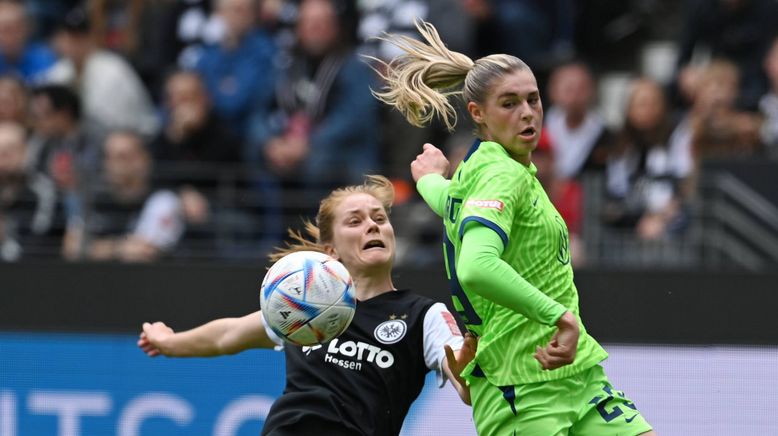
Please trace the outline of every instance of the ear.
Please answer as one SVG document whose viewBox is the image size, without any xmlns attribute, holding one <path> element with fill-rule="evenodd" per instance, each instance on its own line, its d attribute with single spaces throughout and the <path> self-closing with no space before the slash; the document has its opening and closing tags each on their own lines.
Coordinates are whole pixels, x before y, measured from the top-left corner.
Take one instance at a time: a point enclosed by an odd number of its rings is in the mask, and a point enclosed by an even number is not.
<svg viewBox="0 0 778 436">
<path fill-rule="evenodd" d="M 339 256 L 333 245 L 327 244 L 325 244 L 324 247 L 325 253 L 336 260 L 339 260 Z"/>
<path fill-rule="evenodd" d="M 483 116 L 481 108 L 477 103 L 471 101 L 467 103 L 467 109 L 475 123 L 479 125 L 483 123 Z"/>
</svg>

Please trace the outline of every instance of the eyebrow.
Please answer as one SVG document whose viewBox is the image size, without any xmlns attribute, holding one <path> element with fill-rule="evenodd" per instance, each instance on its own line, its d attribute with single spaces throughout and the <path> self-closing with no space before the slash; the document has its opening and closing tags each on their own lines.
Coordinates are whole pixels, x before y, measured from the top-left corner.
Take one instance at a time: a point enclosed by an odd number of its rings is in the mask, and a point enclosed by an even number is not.
<svg viewBox="0 0 778 436">
<path fill-rule="evenodd" d="M 498 100 L 499 98 L 510 97 L 518 97 L 519 95 L 518 93 L 512 92 L 508 92 L 501 94 L 498 96 Z M 528 93 L 527 92 L 527 96 L 532 96 L 538 94 L 539 94 L 539 90 L 534 90 Z"/>
<path fill-rule="evenodd" d="M 346 214 L 353 214 L 358 213 L 362 211 L 362 208 L 354 208 L 346 211 Z M 370 209 L 371 212 L 377 211 L 381 211 L 382 209 L 382 207 L 377 206 Z"/>
</svg>

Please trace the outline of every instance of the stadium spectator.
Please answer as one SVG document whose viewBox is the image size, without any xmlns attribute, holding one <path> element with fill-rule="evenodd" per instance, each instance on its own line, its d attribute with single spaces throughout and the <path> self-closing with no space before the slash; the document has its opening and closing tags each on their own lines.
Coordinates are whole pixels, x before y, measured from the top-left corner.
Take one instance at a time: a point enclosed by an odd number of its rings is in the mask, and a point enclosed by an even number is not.
<svg viewBox="0 0 778 436">
<path fill-rule="evenodd" d="M 94 39 L 98 46 L 119 54 L 131 64 L 150 92 L 155 102 L 159 100 L 159 96 L 165 72 L 176 63 L 178 55 L 176 14 L 180 7 L 195 6 L 194 2 L 190 0 L 185 2 L 167 0 L 159 1 L 131 0 L 127 1 L 105 0 L 90 0 L 87 4 Z"/>
<path fill-rule="evenodd" d="M 362 176 L 377 165 L 378 121 L 378 106 L 370 93 L 373 76 L 369 69 L 356 55 L 347 37 L 342 34 L 340 23 L 355 11 L 337 9 L 334 0 L 304 0 L 300 6 L 299 17 L 296 29 L 297 44 L 277 75 L 276 99 L 268 110 L 259 110 L 254 116 L 252 139 L 255 155 L 262 155 L 270 171 L 281 177 L 293 177 L 298 181 L 316 186 L 324 183 L 337 184 L 360 180 Z"/>
<path fill-rule="evenodd" d="M 52 254 L 46 250 L 59 245 L 51 241 L 55 238 L 56 202 L 56 191 L 53 183 L 45 176 L 39 173 L 27 171 L 26 164 L 27 152 L 26 133 L 21 125 L 9 122 L 0 122 L 0 261 L 14 261 L 29 255 L 36 256 Z"/>
<path fill-rule="evenodd" d="M 165 110 L 162 129 L 151 145 L 155 159 L 162 161 L 211 163 L 216 162 L 240 162 L 241 145 L 239 140 L 213 111 L 210 99 L 201 78 L 196 72 L 186 71 L 179 71 L 170 75 L 165 84 Z"/>
<path fill-rule="evenodd" d="M 606 163 L 611 136 L 602 118 L 593 107 L 595 96 L 595 83 L 591 72 L 587 66 L 579 62 L 573 62 L 559 66 L 552 72 L 549 82 L 550 107 L 545 115 L 545 127 L 551 138 L 554 149 L 556 175 L 563 180 L 577 178 L 583 171 L 603 169 Z"/>
<path fill-rule="evenodd" d="M 162 130 L 152 143 L 152 151 L 161 168 L 175 169 L 175 174 L 184 174 L 183 178 L 170 181 L 180 185 L 178 189 L 187 219 L 190 223 L 203 224 L 209 220 L 212 198 L 211 191 L 215 191 L 217 172 L 213 170 L 216 164 L 238 163 L 240 159 L 241 145 L 240 141 L 212 110 L 209 96 L 199 75 L 191 71 L 178 71 L 168 77 L 165 88 L 165 107 Z"/>
<path fill-rule="evenodd" d="M 767 74 L 770 84 L 770 91 L 761 98 L 759 105 L 760 111 L 764 119 L 761 131 L 761 137 L 763 142 L 767 149 L 769 155 L 774 158 L 778 158 L 778 37 L 773 40 L 770 50 L 764 60 L 764 68 Z"/>
<path fill-rule="evenodd" d="M 91 38 L 89 21 L 84 10 L 75 8 L 65 16 L 55 36 L 55 48 L 64 57 L 46 74 L 49 82 L 66 85 L 77 91 L 81 99 L 86 130 L 92 140 L 99 143 L 109 131 L 119 129 L 127 129 L 136 131 L 149 138 L 156 133 L 158 122 L 149 95 L 138 76 L 127 62 L 118 55 L 99 48 Z"/>
<path fill-rule="evenodd" d="M 252 0 L 218 0 L 216 4 L 217 12 L 224 26 L 224 32 L 219 43 L 210 45 L 204 48 L 193 65 L 203 78 L 212 100 L 215 112 L 233 128 L 234 133 L 242 138 L 246 136 L 247 119 L 257 101 L 267 101 L 273 88 L 272 63 L 275 47 L 271 38 L 256 26 L 256 3 Z"/>
<path fill-rule="evenodd" d="M 32 132 L 29 151 L 28 164 L 33 169 L 49 176 L 55 183 L 61 196 L 66 217 L 70 218 L 82 215 L 84 199 L 81 193 L 94 179 L 99 167 L 99 151 L 96 145 L 87 138 L 81 126 L 81 108 L 78 96 L 68 88 L 60 85 L 47 85 L 33 90 L 30 105 Z"/>
<path fill-rule="evenodd" d="M 25 86 L 20 79 L 10 75 L 0 76 L 0 122 L 11 122 L 20 124 L 26 126 L 28 122 L 27 118 L 28 104 L 28 94 Z"/>
<path fill-rule="evenodd" d="M 767 89 L 767 81 L 761 66 L 770 42 L 778 33 L 778 6 L 773 0 L 688 0 L 684 11 L 679 43 L 679 54 L 677 65 L 679 71 L 694 61 L 695 56 L 707 49 L 711 57 L 731 59 L 739 68 L 743 79 L 740 83 L 738 107 L 752 110 L 756 108 L 759 98 Z"/>
<path fill-rule="evenodd" d="M 66 259 L 113 260 L 128 262 L 148 262 L 159 258 L 170 251 L 176 244 L 184 231 L 183 215 L 179 198 L 171 191 L 154 189 L 151 182 L 152 160 L 141 136 L 130 132 L 119 131 L 108 134 L 103 147 L 103 169 L 106 183 L 96 187 L 92 197 L 92 203 L 82 225 L 69 224 L 63 249 Z"/>
<path fill-rule="evenodd" d="M 648 79 L 638 79 L 633 83 L 626 109 L 625 125 L 617 137 L 606 167 L 606 185 L 609 201 L 604 212 L 606 221 L 613 226 L 635 229 L 639 238 L 647 240 L 658 239 L 679 228 L 683 220 L 684 185 L 690 180 L 691 168 L 686 164 L 690 159 L 688 148 L 669 146 L 669 138 L 673 128 L 667 108 L 666 96 L 659 84 Z"/>
<path fill-rule="evenodd" d="M 475 23 L 476 29 L 476 56 L 484 56 L 495 53 L 505 53 L 520 57 L 540 70 L 549 65 L 556 59 L 564 59 L 572 55 L 574 47 L 573 38 L 576 2 L 569 0 L 546 1 L 542 0 L 462 0 L 465 10 Z M 516 29 L 522 29 L 521 37 L 516 36 Z"/>
<path fill-rule="evenodd" d="M 717 60 L 704 68 L 699 77 L 694 96 L 692 137 L 694 155 L 699 159 L 712 158 L 724 158 L 752 156 L 761 149 L 759 130 L 761 121 L 759 116 L 753 113 L 740 110 L 736 107 L 738 97 L 740 77 L 738 68 L 734 63 L 724 60 Z"/>
<path fill-rule="evenodd" d="M 39 80 L 44 72 L 54 65 L 56 58 L 53 52 L 46 45 L 28 41 L 29 34 L 28 23 L 23 2 L 16 0 L 0 0 L 0 74 L 16 74 L 26 82 L 31 83 Z"/>
</svg>

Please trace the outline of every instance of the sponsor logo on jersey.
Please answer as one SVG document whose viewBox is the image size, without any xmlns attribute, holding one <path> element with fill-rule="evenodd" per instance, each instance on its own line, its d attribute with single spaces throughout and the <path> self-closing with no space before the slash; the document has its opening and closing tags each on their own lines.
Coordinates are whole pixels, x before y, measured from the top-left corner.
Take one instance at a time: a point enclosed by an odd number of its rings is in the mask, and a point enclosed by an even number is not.
<svg viewBox="0 0 778 436">
<path fill-rule="evenodd" d="M 446 323 L 449 328 L 451 332 L 454 336 L 463 336 L 453 316 L 450 312 L 446 311 L 442 311 L 440 314 Z"/>
<path fill-rule="evenodd" d="M 307 356 L 308 354 L 309 356 L 311 352 L 316 350 L 323 347 L 321 346 L 323 345 L 316 345 L 312 346 L 303 346 L 302 348 L 302 352 Z"/>
<path fill-rule="evenodd" d="M 471 199 L 466 202 L 466 206 L 481 208 L 488 208 L 495 209 L 501 212 L 504 207 L 504 203 L 499 200 L 483 200 Z"/>
<path fill-rule="evenodd" d="M 362 362 L 374 363 L 380 368 L 385 369 L 391 367 L 394 362 L 394 357 L 392 353 L 374 345 L 359 341 L 345 341 L 341 342 L 337 337 L 329 342 L 324 359 L 325 362 L 331 363 L 347 369 L 356 370 L 362 370 Z M 302 346 L 302 351 L 307 357 L 312 352 L 322 348 L 322 345 Z"/>
<path fill-rule="evenodd" d="M 405 335 L 407 331 L 407 324 L 402 319 L 393 319 L 380 323 L 374 331 L 375 338 L 380 342 L 384 344 L 393 344 L 399 342 Z"/>
</svg>

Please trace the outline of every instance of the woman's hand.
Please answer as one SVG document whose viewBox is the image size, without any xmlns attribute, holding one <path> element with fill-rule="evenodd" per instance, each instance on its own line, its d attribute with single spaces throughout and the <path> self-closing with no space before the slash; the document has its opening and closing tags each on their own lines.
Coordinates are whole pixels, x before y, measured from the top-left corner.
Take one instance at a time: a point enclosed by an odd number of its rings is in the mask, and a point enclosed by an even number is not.
<svg viewBox="0 0 778 436">
<path fill-rule="evenodd" d="M 454 352 L 450 346 L 446 345 L 444 347 L 446 358 L 444 365 L 444 369 L 463 402 L 469 405 L 471 404 L 470 391 L 469 387 L 464 379 L 460 375 L 466 366 L 472 361 L 475 356 L 477 348 L 477 341 L 476 337 L 466 332 L 462 348 Z"/>
<path fill-rule="evenodd" d="M 140 335 L 137 345 L 150 357 L 154 357 L 164 353 L 162 349 L 162 344 L 164 340 L 174 335 L 175 333 L 171 328 L 167 326 L 162 322 L 156 322 L 152 324 L 147 322 L 143 324 L 143 330 Z"/>
<path fill-rule="evenodd" d="M 441 150 L 431 144 L 427 143 L 423 147 L 423 152 L 417 156 L 415 160 L 411 164 L 411 171 L 414 182 L 418 182 L 420 178 L 428 174 L 436 173 L 446 177 L 449 170 L 449 162 Z"/>
<path fill-rule="evenodd" d="M 574 362 L 579 338 L 579 327 L 577 319 L 572 312 L 566 311 L 557 322 L 557 331 L 547 346 L 542 348 L 538 346 L 534 356 L 545 370 L 551 370 L 556 369 Z"/>
</svg>

